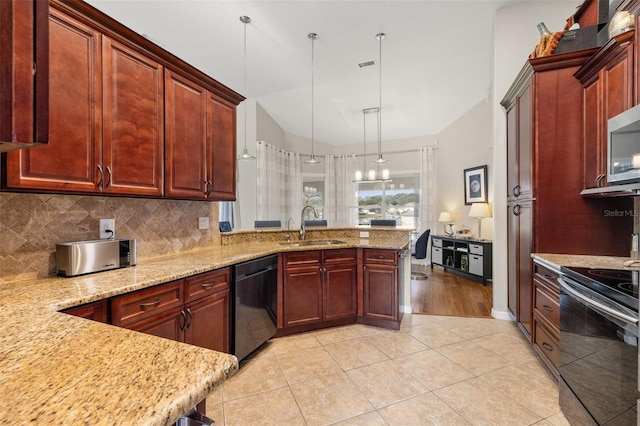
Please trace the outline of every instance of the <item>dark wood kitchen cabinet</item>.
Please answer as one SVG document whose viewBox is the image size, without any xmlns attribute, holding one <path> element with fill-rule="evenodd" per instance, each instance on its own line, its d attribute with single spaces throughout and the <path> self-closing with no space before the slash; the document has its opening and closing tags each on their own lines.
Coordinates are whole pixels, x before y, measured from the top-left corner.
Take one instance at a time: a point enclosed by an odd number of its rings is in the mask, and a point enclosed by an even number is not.
<svg viewBox="0 0 640 426">
<path fill-rule="evenodd" d="M 225 268 L 125 294 L 111 298 L 110 303 L 112 324 L 134 330 L 223 352 L 230 353 L 230 320 L 231 310 L 230 287 L 231 274 L 229 268 Z"/>
<path fill-rule="evenodd" d="M 583 189 L 607 186 L 606 178 L 607 168 L 607 131 L 608 119 L 627 110 L 634 105 L 634 41 L 635 31 L 632 30 L 613 38 L 581 67 L 576 71 L 575 76 L 581 83 L 583 87 L 583 119 L 584 125 L 582 129 L 583 149 Z"/>
<path fill-rule="evenodd" d="M 166 102 L 166 184 L 165 193 L 167 197 L 198 199 L 235 200 L 236 165 L 235 132 L 235 105 L 210 92 L 201 85 L 180 74 L 168 70 L 165 72 Z"/>
<path fill-rule="evenodd" d="M 394 250 L 374 249 L 363 249 L 363 297 L 362 316 L 358 319 L 363 323 L 391 328 L 399 328 L 402 315 L 399 308 L 400 294 L 398 262 L 398 252 Z"/>
<path fill-rule="evenodd" d="M 48 2 L 34 0 L 0 1 L 0 62 L 2 66 L 0 70 L 0 152 L 37 146 L 48 143 L 48 94 L 49 82 L 48 59 Z"/>
<path fill-rule="evenodd" d="M 357 273 L 357 260 L 356 249 L 334 249 L 336 250 L 290 252 L 283 254 L 283 319 L 282 326 L 286 328 L 295 328 L 295 332 L 334 325 L 338 322 L 355 322 L 357 310 L 357 295 L 356 291 Z"/>
<path fill-rule="evenodd" d="M 543 361 L 554 375 L 558 378 L 559 356 L 559 351 L 558 346 L 559 338 L 560 316 L 560 291 L 558 281 L 559 273 L 537 262 L 534 262 L 533 299 L 534 308 L 533 313 L 534 334 L 533 337 L 534 349 L 540 354 Z"/>
<path fill-rule="evenodd" d="M 26 150 L 7 153 L 5 188 L 53 191 L 73 193 L 107 193 L 117 195 L 162 196 L 163 170 L 163 101 L 162 66 L 138 51 L 104 35 L 88 21 L 71 17 L 53 5 L 50 11 L 50 51 L 49 58 L 51 73 L 49 109 L 50 113 L 50 143 L 40 150 Z"/>
<path fill-rule="evenodd" d="M 108 311 L 107 300 L 103 299 L 98 301 L 66 309 L 61 312 L 71 315 L 104 323 L 108 323 Z"/>
<path fill-rule="evenodd" d="M 626 211 L 633 208 L 631 199 L 586 199 L 579 194 L 583 189 L 583 123 L 590 120 L 583 116 L 583 103 L 588 96 L 574 74 L 589 61 L 596 49 L 528 60 L 501 103 L 506 109 L 508 153 L 510 158 L 517 158 L 516 165 L 530 174 L 530 191 L 509 189 L 507 202 L 509 255 L 508 264 L 508 295 L 509 307 L 527 337 L 531 338 L 533 334 L 533 271 L 531 252 L 628 256 L 628 245 L 620 244 L 619 235 L 627 235 L 633 232 L 632 217 L 608 217 L 604 212 L 608 210 Z"/>
</svg>

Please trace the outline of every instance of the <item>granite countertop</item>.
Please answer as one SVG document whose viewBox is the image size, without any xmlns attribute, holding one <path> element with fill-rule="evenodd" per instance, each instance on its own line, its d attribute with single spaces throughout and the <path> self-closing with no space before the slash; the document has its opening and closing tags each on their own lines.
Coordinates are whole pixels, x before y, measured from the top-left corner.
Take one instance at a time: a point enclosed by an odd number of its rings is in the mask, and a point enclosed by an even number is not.
<svg viewBox="0 0 640 426">
<path fill-rule="evenodd" d="M 37 422 L 45 424 L 123 424 L 168 425 L 173 423 L 209 394 L 219 384 L 238 370 L 238 362 L 234 356 L 56 312 L 64 309 L 227 266 L 278 252 L 333 248 L 362 247 L 402 249 L 408 245 L 408 237 L 372 240 L 341 238 L 344 244 L 306 247 L 284 246 L 277 242 L 257 242 L 220 246 L 161 257 L 142 259 L 137 266 L 72 278 L 51 277 L 0 283 L 0 402 L 0 424 Z"/>
<path fill-rule="evenodd" d="M 624 262 L 629 261 L 629 257 L 600 256 L 594 255 L 582 255 L 560 254 L 534 253 L 531 257 L 541 263 L 559 272 L 562 266 L 585 267 L 599 268 L 618 269 L 626 269 L 637 270 L 637 268 L 627 268 L 624 266 Z"/>
</svg>

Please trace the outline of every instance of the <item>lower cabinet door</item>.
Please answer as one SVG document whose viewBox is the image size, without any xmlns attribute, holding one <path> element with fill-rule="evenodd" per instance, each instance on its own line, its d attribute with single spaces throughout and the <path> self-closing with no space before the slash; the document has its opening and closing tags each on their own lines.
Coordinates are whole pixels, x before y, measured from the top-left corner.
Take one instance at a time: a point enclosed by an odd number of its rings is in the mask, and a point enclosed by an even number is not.
<svg viewBox="0 0 640 426">
<path fill-rule="evenodd" d="M 355 317 L 357 314 L 356 294 L 357 268 L 356 264 L 346 265 L 330 265 L 323 268 L 324 279 L 323 306 L 323 320 L 327 321 L 340 318 Z"/>
<path fill-rule="evenodd" d="M 182 308 L 177 308 L 154 316 L 145 320 L 143 320 L 128 326 L 126 328 L 144 333 L 177 341 L 183 341 L 183 329 L 185 322 L 185 317 Z"/>
<path fill-rule="evenodd" d="M 226 353 L 230 353 L 230 294 L 229 290 L 224 290 L 185 305 L 184 311 L 186 315 L 186 323 L 184 335 L 186 343 Z"/>
<path fill-rule="evenodd" d="M 321 271 L 320 267 L 312 266 L 285 270 L 284 276 L 283 303 L 283 325 L 286 327 L 322 322 L 323 295 Z"/>
<path fill-rule="evenodd" d="M 394 266 L 369 264 L 364 266 L 364 290 L 363 313 L 365 317 L 377 319 L 397 321 L 399 318 L 399 313 L 398 300 L 399 294 L 397 274 L 398 269 Z"/>
</svg>

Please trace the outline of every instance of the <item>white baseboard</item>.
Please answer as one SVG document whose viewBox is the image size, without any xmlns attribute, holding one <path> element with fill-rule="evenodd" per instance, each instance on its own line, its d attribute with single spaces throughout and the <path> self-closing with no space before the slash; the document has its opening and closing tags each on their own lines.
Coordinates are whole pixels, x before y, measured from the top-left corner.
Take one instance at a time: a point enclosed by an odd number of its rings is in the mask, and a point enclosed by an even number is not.
<svg viewBox="0 0 640 426">
<path fill-rule="evenodd" d="M 412 313 L 412 309 L 410 305 L 400 305 L 400 309 L 402 313 L 408 313 L 408 314 Z"/>
<path fill-rule="evenodd" d="M 493 317 L 500 320 L 515 321 L 515 317 L 508 311 L 498 311 L 492 308 L 491 315 Z"/>
</svg>

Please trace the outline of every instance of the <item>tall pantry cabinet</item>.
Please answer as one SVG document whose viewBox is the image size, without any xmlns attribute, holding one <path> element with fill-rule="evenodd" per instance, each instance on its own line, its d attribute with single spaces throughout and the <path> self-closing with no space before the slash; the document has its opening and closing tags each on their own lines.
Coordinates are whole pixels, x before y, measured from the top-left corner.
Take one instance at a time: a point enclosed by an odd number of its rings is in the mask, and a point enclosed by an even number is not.
<svg viewBox="0 0 640 426">
<path fill-rule="evenodd" d="M 527 62 L 501 102 L 506 111 L 507 125 L 507 137 L 508 283 L 508 306 L 526 337 L 535 343 L 533 271 L 531 253 L 592 254 L 620 255 L 628 252 L 628 246 L 613 243 L 611 238 L 603 238 L 615 229 L 630 233 L 633 229 L 629 218 L 610 218 L 604 214 L 605 209 L 619 205 L 618 201 L 585 199 L 579 194 L 583 187 L 583 103 L 583 87 L 573 74 L 595 53 L 592 49 L 534 59 Z M 553 335 L 553 330 L 544 330 Z"/>
</svg>

